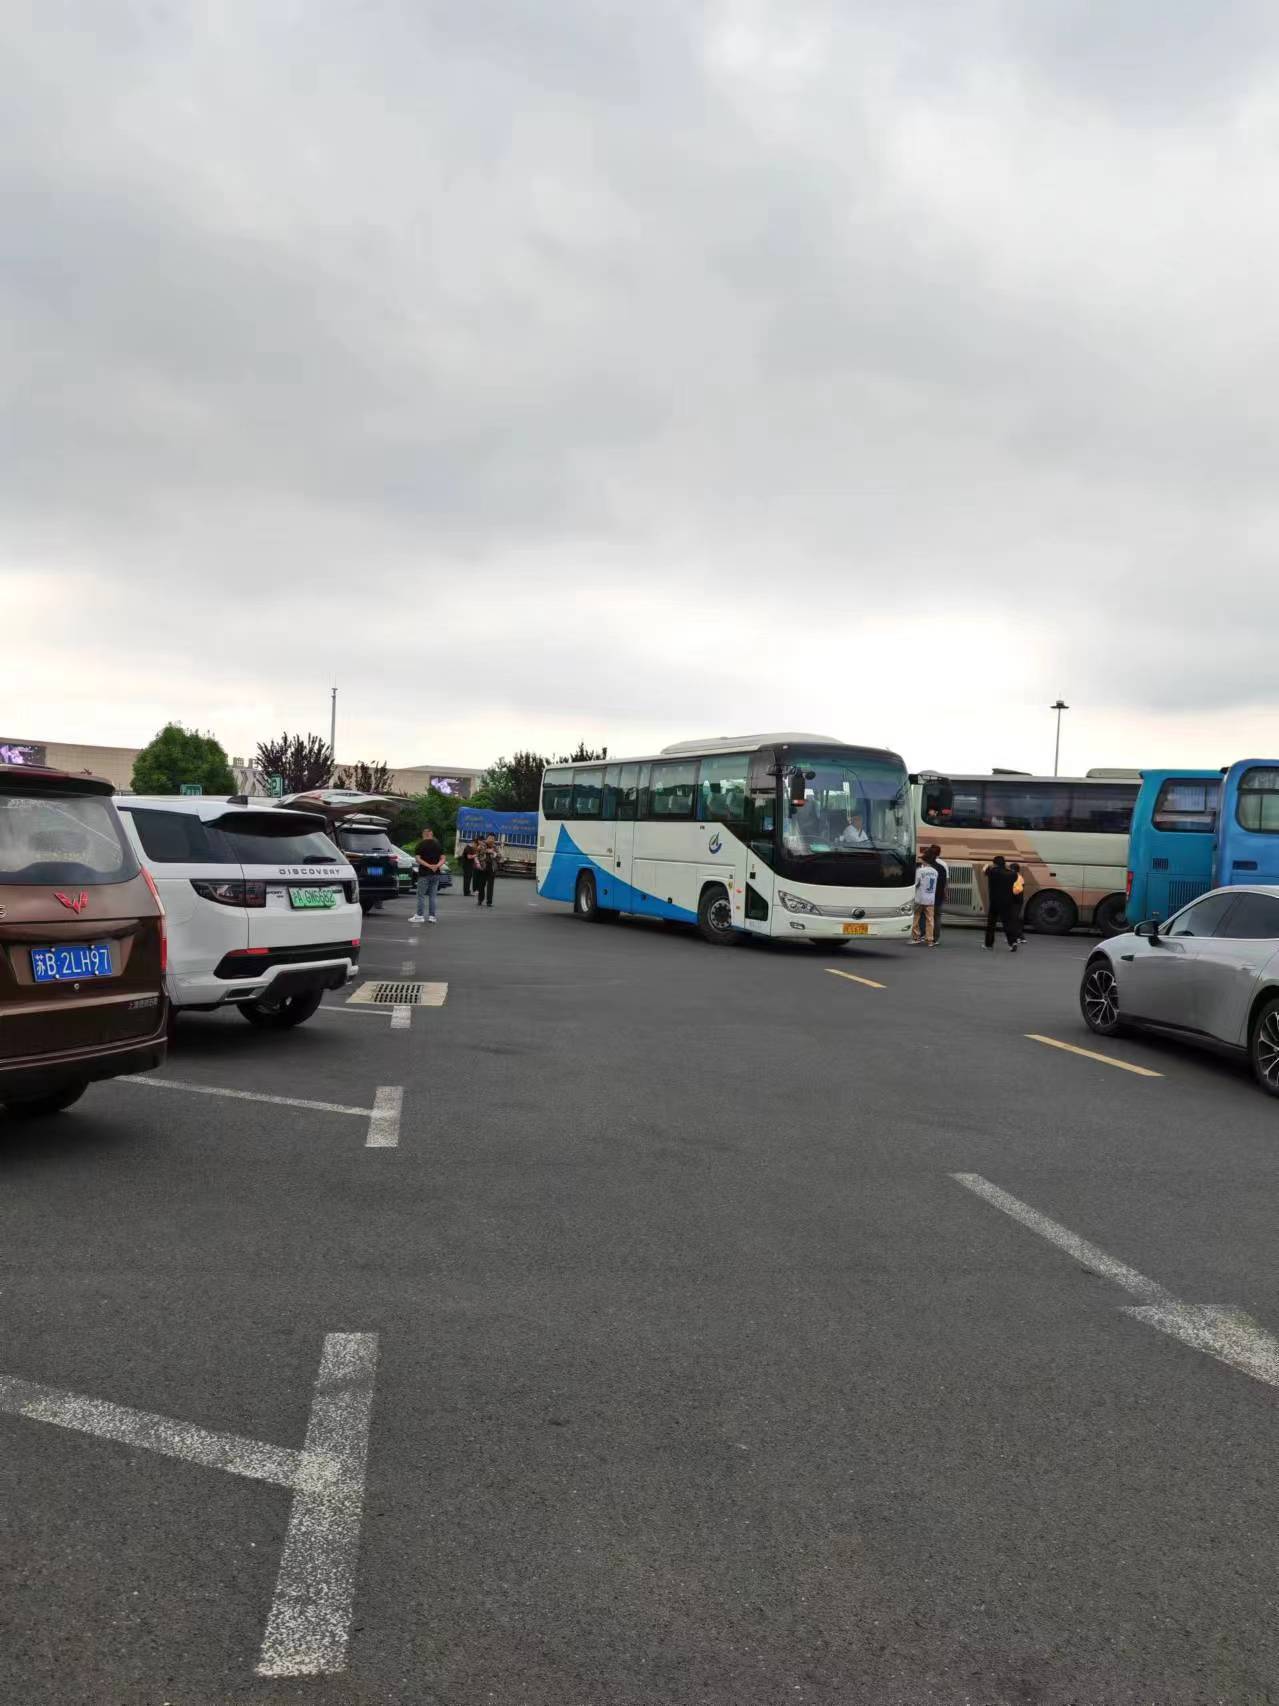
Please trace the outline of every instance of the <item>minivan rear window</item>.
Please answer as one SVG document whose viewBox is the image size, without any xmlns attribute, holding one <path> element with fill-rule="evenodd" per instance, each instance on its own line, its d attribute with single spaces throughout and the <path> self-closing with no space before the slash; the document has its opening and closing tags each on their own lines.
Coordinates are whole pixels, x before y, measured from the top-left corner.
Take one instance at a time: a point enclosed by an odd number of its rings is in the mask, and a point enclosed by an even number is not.
<svg viewBox="0 0 1279 1706">
<path fill-rule="evenodd" d="M 147 858 L 153 863 L 256 865 L 346 864 L 324 831 L 299 831 L 298 821 L 282 817 L 278 824 L 261 814 L 243 814 L 243 825 L 232 816 L 210 824 L 194 813 L 141 807 L 131 809 L 131 815 Z"/>
<path fill-rule="evenodd" d="M 104 797 L 88 795 L 60 795 L 43 791 L 36 795 L 0 792 L 0 884 L 57 884 L 88 886 L 121 882 L 136 876 L 138 868 L 110 800 Z"/>
</svg>

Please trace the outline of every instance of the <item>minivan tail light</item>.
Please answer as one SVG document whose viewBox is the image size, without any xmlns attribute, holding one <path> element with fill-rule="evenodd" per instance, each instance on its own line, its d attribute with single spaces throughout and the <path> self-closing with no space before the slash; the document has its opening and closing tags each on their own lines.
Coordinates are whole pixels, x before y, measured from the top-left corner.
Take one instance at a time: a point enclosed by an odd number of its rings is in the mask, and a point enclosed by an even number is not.
<svg viewBox="0 0 1279 1706">
<path fill-rule="evenodd" d="M 200 897 L 219 904 L 243 908 L 261 908 L 265 906 L 266 883 L 262 881 L 247 881 L 240 879 L 190 879 L 192 887 Z"/>
<path fill-rule="evenodd" d="M 158 888 L 150 871 L 144 865 L 139 868 L 157 905 L 160 929 L 160 970 L 162 975 L 167 972 L 168 945 L 167 936 L 167 915 Z"/>
</svg>

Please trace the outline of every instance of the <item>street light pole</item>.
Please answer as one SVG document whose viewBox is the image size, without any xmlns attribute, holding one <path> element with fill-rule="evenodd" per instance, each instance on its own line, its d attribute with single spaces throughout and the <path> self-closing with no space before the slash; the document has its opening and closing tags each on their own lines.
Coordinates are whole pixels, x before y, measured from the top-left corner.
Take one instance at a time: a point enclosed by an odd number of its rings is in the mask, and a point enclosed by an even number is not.
<svg viewBox="0 0 1279 1706">
<path fill-rule="evenodd" d="M 331 762 L 335 764 L 336 710 L 336 705 L 338 689 L 335 683 L 331 690 L 331 711 L 330 744 Z"/>
<path fill-rule="evenodd" d="M 1060 698 L 1049 708 L 1056 712 L 1056 735 L 1053 776 L 1058 776 L 1059 770 L 1061 723 L 1062 713 L 1070 708 L 1066 702 Z"/>
</svg>

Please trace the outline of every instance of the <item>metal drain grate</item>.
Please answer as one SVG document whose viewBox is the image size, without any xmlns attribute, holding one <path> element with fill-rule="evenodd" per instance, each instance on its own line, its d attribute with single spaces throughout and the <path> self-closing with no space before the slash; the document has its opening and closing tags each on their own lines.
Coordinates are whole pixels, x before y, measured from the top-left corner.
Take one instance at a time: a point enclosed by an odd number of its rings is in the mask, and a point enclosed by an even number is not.
<svg viewBox="0 0 1279 1706">
<path fill-rule="evenodd" d="M 375 981 L 363 983 L 349 999 L 348 1004 L 372 1005 L 393 1007 L 432 1006 L 443 1006 L 448 987 L 447 983 L 412 981 Z"/>
</svg>

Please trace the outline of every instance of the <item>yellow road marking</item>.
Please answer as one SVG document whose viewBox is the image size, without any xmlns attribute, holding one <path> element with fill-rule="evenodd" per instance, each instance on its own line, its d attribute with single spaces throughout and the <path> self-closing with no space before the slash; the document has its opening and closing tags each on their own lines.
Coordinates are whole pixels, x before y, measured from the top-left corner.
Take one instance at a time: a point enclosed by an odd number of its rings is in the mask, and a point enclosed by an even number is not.
<svg viewBox="0 0 1279 1706">
<path fill-rule="evenodd" d="M 1042 1044 L 1081 1056 L 1134 1074 L 1151 1078 L 1160 1078 L 1164 1075 L 1157 1071 L 1049 1037 L 1031 1033 L 1027 1033 L 1028 1040 L 1033 1040 Z"/>
<path fill-rule="evenodd" d="M 825 968 L 830 975 L 834 975 L 875 989 L 885 989 L 884 984 L 850 973 L 832 968 Z"/>
</svg>

